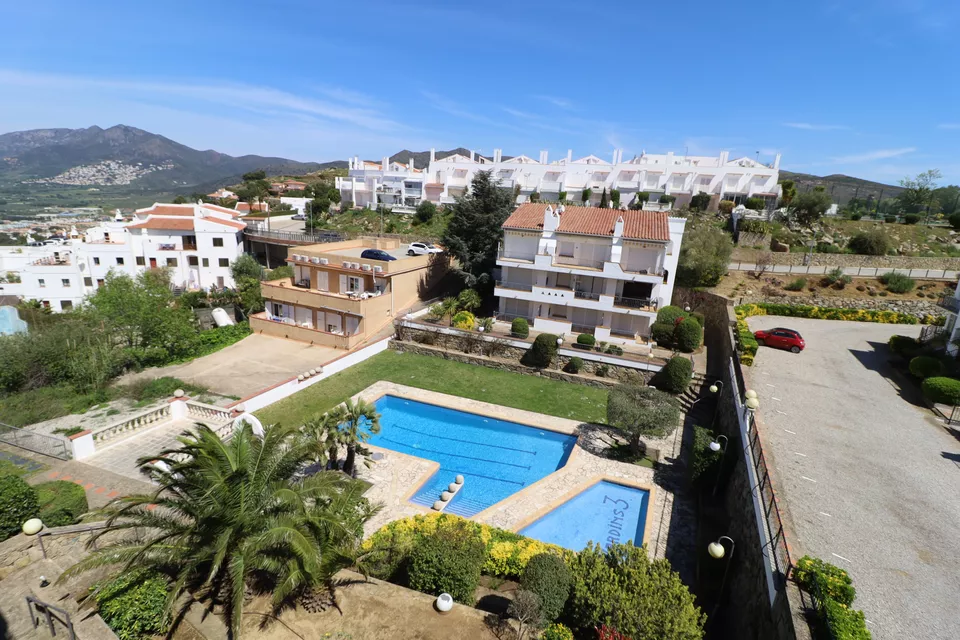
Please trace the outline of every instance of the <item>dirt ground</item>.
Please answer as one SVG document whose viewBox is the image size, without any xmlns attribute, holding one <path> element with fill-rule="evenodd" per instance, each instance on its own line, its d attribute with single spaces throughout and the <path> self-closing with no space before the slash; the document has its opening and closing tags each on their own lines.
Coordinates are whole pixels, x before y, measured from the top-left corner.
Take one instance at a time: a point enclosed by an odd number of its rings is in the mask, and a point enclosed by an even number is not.
<svg viewBox="0 0 960 640">
<path fill-rule="evenodd" d="M 903 294 L 888 292 L 883 284 L 876 278 L 853 278 L 852 282 L 839 290 L 831 286 L 821 286 L 820 276 L 805 276 L 806 284 L 802 290 L 797 292 L 787 291 L 781 288 L 801 276 L 789 274 L 775 274 L 767 272 L 759 279 L 748 275 L 746 271 L 730 271 L 717 287 L 711 288 L 712 292 L 734 299 L 741 296 L 760 295 L 763 286 L 773 286 L 782 294 L 788 297 L 809 297 L 815 294 L 821 297 L 854 299 L 858 298 L 896 300 L 920 300 L 925 298 L 933 302 L 942 294 L 953 291 L 947 287 L 952 283 L 940 280 L 916 280 L 916 286 L 913 290 Z M 877 296 L 870 296 L 869 292 L 871 288 L 877 292 Z M 879 296 L 880 291 L 886 292 L 887 296 Z M 857 289 L 863 287 L 863 292 Z"/>
<path fill-rule="evenodd" d="M 441 614 L 434 609 L 434 597 L 374 579 L 366 583 L 360 574 L 344 571 L 338 574 L 344 583 L 336 589 L 341 612 L 334 608 L 315 614 L 308 613 L 301 608 L 285 611 L 277 618 L 264 614 L 269 612 L 269 600 L 258 598 L 245 608 L 245 623 L 241 637 L 255 637 L 265 640 L 292 640 L 296 638 L 326 638 L 333 640 L 447 640 L 455 638 L 469 638 L 473 640 L 496 640 L 497 636 L 483 620 L 489 615 L 479 610 L 456 604 L 448 614 Z"/>
</svg>

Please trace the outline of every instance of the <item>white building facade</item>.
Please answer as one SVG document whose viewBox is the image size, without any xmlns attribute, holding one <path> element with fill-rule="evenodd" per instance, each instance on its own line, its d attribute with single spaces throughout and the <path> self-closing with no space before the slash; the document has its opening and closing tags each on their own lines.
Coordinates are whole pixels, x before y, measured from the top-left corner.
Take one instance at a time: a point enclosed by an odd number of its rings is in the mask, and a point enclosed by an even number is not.
<svg viewBox="0 0 960 640">
<path fill-rule="evenodd" d="M 517 317 L 525 318 L 533 329 L 558 334 L 591 333 L 599 340 L 622 344 L 646 341 L 658 309 L 671 303 L 677 263 L 686 220 L 681 218 L 670 218 L 666 212 L 621 210 L 528 203 L 518 207 L 503 225 L 503 242 L 496 262 L 502 271 L 495 289 L 500 319 L 510 321 Z"/>
<path fill-rule="evenodd" d="M 116 220 L 89 229 L 81 240 L 75 240 L 60 246 L 10 248 L 0 252 L 0 274 L 7 282 L 0 284 L 0 293 L 18 296 L 25 300 L 35 299 L 55 311 L 67 311 L 79 306 L 84 298 L 104 283 L 109 272 L 124 273 L 133 276 L 150 268 L 167 268 L 172 286 L 184 290 L 233 287 L 230 265 L 243 251 L 242 233 L 245 225 L 233 210 L 209 204 L 156 204 L 149 208 L 137 210 L 131 220 Z"/>
<path fill-rule="evenodd" d="M 780 194 L 779 179 L 780 154 L 769 165 L 747 157 L 730 159 L 729 152 L 722 152 L 717 156 L 696 156 L 644 153 L 624 161 L 622 150 L 616 149 L 609 160 L 593 156 L 574 158 L 572 150 L 563 158 L 550 161 L 547 151 L 541 151 L 537 160 L 523 155 L 504 160 L 498 148 L 490 159 L 471 152 L 469 156 L 453 155 L 438 159 L 432 149 L 429 165 L 424 169 L 414 169 L 412 157 L 409 164 L 391 163 L 385 157 L 380 164 L 363 161 L 356 157 L 348 160 L 348 177 L 335 179 L 342 200 L 360 207 L 378 205 L 414 207 L 425 199 L 438 204 L 452 204 L 456 196 L 466 192 L 477 171 L 490 171 L 502 187 L 514 190 L 518 204 L 529 202 L 532 194 L 537 193 L 542 201 L 557 202 L 564 193 L 566 202 L 581 203 L 584 190 L 590 190 L 586 206 L 597 206 L 605 188 L 608 193 L 618 191 L 621 204 L 630 205 L 640 192 L 647 193 L 649 210 L 669 210 L 670 204 L 660 204 L 660 196 L 666 195 L 675 197 L 674 208 L 687 204 L 694 195 L 704 192 L 711 196 L 710 208 L 714 210 L 721 199 L 731 200 L 740 205 L 751 196 L 765 199 L 768 208 L 773 208 Z"/>
</svg>

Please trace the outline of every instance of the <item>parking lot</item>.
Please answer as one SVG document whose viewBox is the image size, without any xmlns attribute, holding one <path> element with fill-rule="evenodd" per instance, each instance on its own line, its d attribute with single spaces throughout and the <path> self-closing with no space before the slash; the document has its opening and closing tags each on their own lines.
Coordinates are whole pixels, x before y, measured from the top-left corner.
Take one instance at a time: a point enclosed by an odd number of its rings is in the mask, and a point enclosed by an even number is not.
<svg viewBox="0 0 960 640">
<path fill-rule="evenodd" d="M 849 570 L 858 592 L 854 607 L 863 610 L 875 640 L 900 638 L 953 639 L 960 637 L 960 431 L 947 429 L 922 403 L 913 384 L 900 385 L 901 375 L 890 367 L 886 342 L 893 334 L 918 335 L 921 327 L 760 316 L 748 319 L 752 330 L 785 327 L 800 331 L 807 343 L 801 354 L 761 347 L 753 367 L 747 369 L 748 385 L 757 390 L 761 404 L 757 416 L 766 454 L 777 476 L 780 505 L 786 509 L 794 560 L 807 553 Z"/>
</svg>

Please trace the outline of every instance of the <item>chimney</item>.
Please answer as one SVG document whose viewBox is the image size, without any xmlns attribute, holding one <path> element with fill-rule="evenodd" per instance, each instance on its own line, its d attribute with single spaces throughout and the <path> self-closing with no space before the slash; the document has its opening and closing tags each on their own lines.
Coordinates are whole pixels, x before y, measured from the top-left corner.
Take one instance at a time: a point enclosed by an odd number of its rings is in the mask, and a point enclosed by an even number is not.
<svg viewBox="0 0 960 640">
<path fill-rule="evenodd" d="M 560 219 L 559 213 L 555 212 L 552 206 L 548 205 L 544 211 L 544 215 L 543 232 L 550 232 L 554 231 L 558 228 Z"/>
<path fill-rule="evenodd" d="M 668 172 L 672 169 L 669 168 L 673 166 L 674 157 L 674 153 L 671 151 L 667 153 L 666 163 L 668 168 L 667 170 Z"/>
<path fill-rule="evenodd" d="M 409 164 L 409 168 L 411 171 L 415 169 L 415 162 L 414 157 L 410 156 L 408 163 Z"/>
<path fill-rule="evenodd" d="M 501 162 L 502 150 L 500 149 L 494 149 L 494 155 L 493 159 L 494 163 L 498 163 Z"/>
<path fill-rule="evenodd" d="M 572 149 L 568 149 L 567 155 L 566 159 L 568 164 L 572 163 Z"/>
<path fill-rule="evenodd" d="M 384 157 L 383 156 L 381 165 L 383 171 L 387 171 L 389 168 L 389 159 L 388 157 Z"/>
<path fill-rule="evenodd" d="M 616 220 L 613 232 L 613 237 L 615 240 L 620 238 L 623 236 L 624 224 L 624 220 L 622 216 L 623 215 L 619 215 Z"/>
<path fill-rule="evenodd" d="M 612 155 L 612 160 L 611 164 L 616 165 L 617 163 L 617 149 L 614 149 Z"/>
<path fill-rule="evenodd" d="M 430 151 L 430 163 L 434 163 L 435 161 L 435 148 L 431 148 Z"/>
<path fill-rule="evenodd" d="M 775 170 L 779 170 L 780 163 L 781 159 L 781 154 L 777 153 L 774 160 L 773 167 Z"/>
<path fill-rule="evenodd" d="M 729 151 L 721 151 L 720 156 L 720 165 L 723 166 L 728 162 L 729 158 Z"/>
<path fill-rule="evenodd" d="M 471 162 L 475 161 L 475 153 L 472 149 L 470 152 L 470 160 Z"/>
<path fill-rule="evenodd" d="M 548 163 L 548 153 L 545 149 L 540 151 L 539 160 L 540 164 L 544 165 Z"/>
</svg>

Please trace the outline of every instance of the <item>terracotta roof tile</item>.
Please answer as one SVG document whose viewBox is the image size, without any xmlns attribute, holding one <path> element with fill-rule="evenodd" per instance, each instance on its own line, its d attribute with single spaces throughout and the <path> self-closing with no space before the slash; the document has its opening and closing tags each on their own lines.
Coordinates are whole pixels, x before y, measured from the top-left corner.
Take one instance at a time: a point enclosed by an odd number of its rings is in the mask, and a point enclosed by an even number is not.
<svg viewBox="0 0 960 640">
<path fill-rule="evenodd" d="M 159 218 L 151 216 L 147 220 L 127 226 L 127 229 L 146 229 L 169 230 L 194 230 L 194 218 Z"/>
<path fill-rule="evenodd" d="M 628 239 L 666 242 L 670 241 L 668 217 L 666 212 L 639 211 L 567 206 L 561 215 L 558 232 L 562 233 L 599 236 L 612 236 L 617 218 L 622 215 L 624 221 L 623 237 Z M 542 230 L 545 208 L 551 205 L 527 203 L 518 207 L 504 223 L 502 228 L 513 229 Z"/>
<path fill-rule="evenodd" d="M 222 225 L 237 229 L 246 229 L 246 224 L 242 222 L 215 217 L 207 217 L 202 219 L 207 222 L 211 222 Z"/>
</svg>

